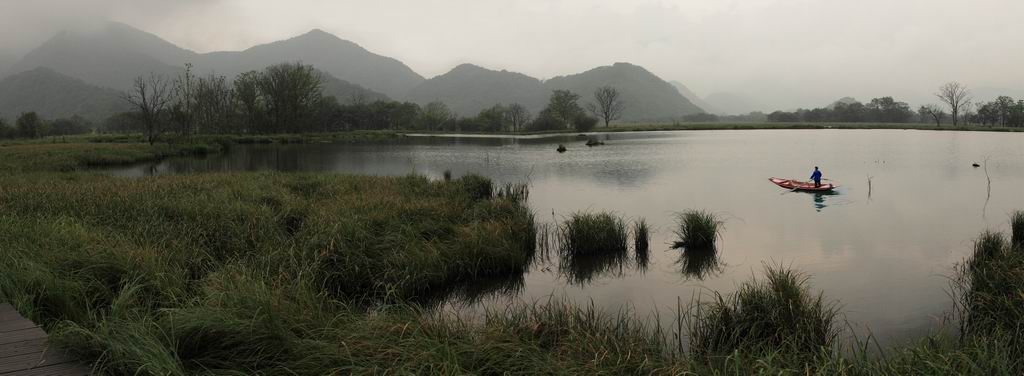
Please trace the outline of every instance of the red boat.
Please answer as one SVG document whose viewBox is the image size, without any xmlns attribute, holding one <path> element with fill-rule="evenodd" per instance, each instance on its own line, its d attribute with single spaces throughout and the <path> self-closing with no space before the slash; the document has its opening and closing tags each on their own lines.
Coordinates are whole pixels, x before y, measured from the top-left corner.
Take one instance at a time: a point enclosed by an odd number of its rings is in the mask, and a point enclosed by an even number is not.
<svg viewBox="0 0 1024 376">
<path fill-rule="evenodd" d="M 816 192 L 830 192 L 838 186 L 831 183 L 822 183 L 820 187 L 815 187 L 814 182 L 806 182 L 788 179 L 784 179 L 772 177 L 769 180 L 773 183 L 783 188 L 799 191 Z"/>
</svg>

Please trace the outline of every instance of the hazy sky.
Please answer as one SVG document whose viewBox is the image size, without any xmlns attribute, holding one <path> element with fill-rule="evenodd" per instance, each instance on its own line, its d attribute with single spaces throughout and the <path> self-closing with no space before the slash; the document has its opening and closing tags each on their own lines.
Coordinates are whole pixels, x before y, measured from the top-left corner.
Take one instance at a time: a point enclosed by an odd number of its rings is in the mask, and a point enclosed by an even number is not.
<svg viewBox="0 0 1024 376">
<path fill-rule="evenodd" d="M 367 0 L 363 1 L 293 0 L 0 0 L 0 46 L 22 54 L 63 28 L 80 28 L 106 20 L 122 21 L 194 51 L 235 50 L 297 35 L 316 27 L 356 42 L 375 53 L 398 58 L 426 77 L 436 76 L 463 62 L 516 71 L 542 78 L 577 72 L 625 60 L 646 67 L 663 78 L 684 82 L 700 95 L 723 91 L 747 94 L 771 108 L 822 106 L 843 95 L 865 100 L 875 96 L 892 95 L 915 104 L 930 100 L 930 96 L 941 83 L 956 79 L 984 94 L 987 87 L 1022 92 L 1024 81 L 1024 0 L 720 0 Z"/>
</svg>

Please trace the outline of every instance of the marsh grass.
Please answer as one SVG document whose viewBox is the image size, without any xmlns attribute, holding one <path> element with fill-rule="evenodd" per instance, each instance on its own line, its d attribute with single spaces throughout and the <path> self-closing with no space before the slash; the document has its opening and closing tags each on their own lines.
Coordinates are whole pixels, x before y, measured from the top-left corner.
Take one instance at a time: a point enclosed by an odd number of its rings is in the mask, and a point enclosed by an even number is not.
<svg viewBox="0 0 1024 376">
<path fill-rule="evenodd" d="M 712 249 L 716 248 L 716 242 L 719 236 L 723 223 L 715 214 L 709 211 L 701 210 L 689 210 L 676 214 L 677 226 L 675 232 L 678 238 L 672 247 L 679 248 Z"/>
<path fill-rule="evenodd" d="M 1013 212 L 1010 216 L 1011 238 L 1011 244 L 1019 251 L 1024 252 L 1024 211 L 1019 210 Z"/>
<path fill-rule="evenodd" d="M 633 222 L 633 231 L 635 259 L 638 267 L 642 270 L 646 270 L 650 260 L 650 228 L 645 218 L 640 218 Z"/>
<path fill-rule="evenodd" d="M 628 252 L 628 231 L 625 221 L 616 214 L 605 212 L 596 213 L 584 212 L 578 212 L 570 215 L 560 227 L 558 233 L 560 253 L 575 256 L 618 254 L 624 254 Z"/>
<path fill-rule="evenodd" d="M 628 260 L 629 236 L 626 223 L 620 216 L 606 212 L 593 213 L 589 212 L 578 212 L 570 215 L 559 227 L 557 236 L 560 261 L 560 269 L 572 284 L 588 284 L 596 277 L 610 271 L 621 270 Z"/>
<path fill-rule="evenodd" d="M 778 352 L 791 355 L 812 357 L 824 351 L 828 352 L 836 346 L 840 333 L 838 304 L 826 301 L 822 294 L 814 295 L 810 292 L 806 275 L 784 267 L 766 265 L 764 279 L 756 279 L 741 284 L 736 292 L 726 297 L 716 294 L 712 302 L 698 303 L 688 325 L 690 353 L 699 358 L 723 357 L 736 352 L 748 354 L 770 354 Z"/>
</svg>

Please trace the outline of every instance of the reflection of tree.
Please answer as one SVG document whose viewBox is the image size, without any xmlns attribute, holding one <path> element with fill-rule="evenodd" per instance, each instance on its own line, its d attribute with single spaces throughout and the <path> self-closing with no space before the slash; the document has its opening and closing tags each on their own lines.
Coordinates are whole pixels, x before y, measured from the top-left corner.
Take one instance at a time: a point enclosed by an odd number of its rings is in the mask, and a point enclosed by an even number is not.
<svg viewBox="0 0 1024 376">
<path fill-rule="evenodd" d="M 679 259 L 677 263 L 681 268 L 681 272 L 685 277 L 701 280 L 716 275 L 722 271 L 722 265 L 716 248 L 712 247 L 710 248 L 684 248 L 680 255 Z"/>
</svg>

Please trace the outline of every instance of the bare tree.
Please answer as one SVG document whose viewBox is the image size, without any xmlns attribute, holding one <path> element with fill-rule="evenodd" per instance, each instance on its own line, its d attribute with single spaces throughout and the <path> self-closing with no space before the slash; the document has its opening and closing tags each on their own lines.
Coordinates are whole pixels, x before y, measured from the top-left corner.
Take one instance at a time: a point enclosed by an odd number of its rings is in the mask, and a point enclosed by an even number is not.
<svg viewBox="0 0 1024 376">
<path fill-rule="evenodd" d="M 152 145 L 155 141 L 157 135 L 160 131 L 160 121 L 171 99 L 169 82 L 164 76 L 151 73 L 148 77 L 140 76 L 136 78 L 130 90 L 122 94 L 122 98 L 137 110 L 146 128 L 148 142 Z"/>
<path fill-rule="evenodd" d="M 187 136 L 196 131 L 195 127 L 196 107 L 196 78 L 192 73 L 192 63 L 185 63 L 185 72 L 174 80 L 173 85 L 174 102 L 172 105 L 172 121 L 178 123 L 180 135 Z"/>
<path fill-rule="evenodd" d="M 528 110 L 522 105 L 518 103 L 514 103 L 509 106 L 506 113 L 511 124 L 513 132 L 522 130 L 526 123 L 530 121 L 531 116 Z"/>
<path fill-rule="evenodd" d="M 961 108 L 965 107 L 971 100 L 970 93 L 966 87 L 957 82 L 949 82 L 939 88 L 939 92 L 935 94 L 940 100 L 950 107 L 952 120 L 954 126 L 958 125 L 958 118 Z"/>
<path fill-rule="evenodd" d="M 611 121 L 619 118 L 625 107 L 620 94 L 613 86 L 604 86 L 598 88 L 594 93 L 595 103 L 586 104 L 588 109 L 595 117 L 602 118 L 607 128 Z"/>
<path fill-rule="evenodd" d="M 921 106 L 918 112 L 923 117 L 929 117 L 933 119 L 936 123 L 936 127 L 941 127 L 941 123 L 942 119 L 947 115 L 939 106 L 932 104 L 928 104 L 930 105 Z"/>
</svg>

